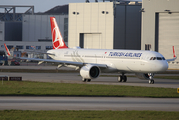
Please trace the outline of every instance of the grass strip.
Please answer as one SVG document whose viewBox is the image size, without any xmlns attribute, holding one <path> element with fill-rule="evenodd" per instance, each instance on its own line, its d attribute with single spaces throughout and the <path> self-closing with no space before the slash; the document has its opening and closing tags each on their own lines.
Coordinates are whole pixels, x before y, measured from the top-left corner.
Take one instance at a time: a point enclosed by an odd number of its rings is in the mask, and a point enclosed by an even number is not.
<svg viewBox="0 0 179 120">
<path fill-rule="evenodd" d="M 179 118 L 179 112 L 174 112 L 156 111 L 75 111 L 71 110 L 63 111 L 33 111 L 25 110 L 27 111 L 17 110 L 3 110 L 5 111 L 0 111 L 0 118 L 1 120 L 5 120 L 9 119 L 10 120 L 14 119 L 21 120 L 36 120 L 34 119 L 43 120 L 57 120 L 61 119 L 66 120 L 82 120 L 80 119 L 87 120 L 91 119 L 96 120 L 106 119 L 109 120 L 114 120 L 118 119 L 123 120 L 142 120 L 146 119 L 153 120 L 178 120 Z"/>
<path fill-rule="evenodd" d="M 179 98 L 179 94 L 177 93 L 177 89 L 169 88 L 163 88 L 143 87 L 133 86 L 113 85 L 107 85 L 87 84 L 81 84 L 61 83 L 51 83 L 35 82 L 19 81 L 21 82 L 15 81 L 4 81 L 3 86 L 1 83 L 0 86 L 0 95 L 25 95 L 23 96 L 32 95 L 37 95 L 58 96 L 108 96 L 127 97 L 145 97 L 164 98 Z"/>
</svg>

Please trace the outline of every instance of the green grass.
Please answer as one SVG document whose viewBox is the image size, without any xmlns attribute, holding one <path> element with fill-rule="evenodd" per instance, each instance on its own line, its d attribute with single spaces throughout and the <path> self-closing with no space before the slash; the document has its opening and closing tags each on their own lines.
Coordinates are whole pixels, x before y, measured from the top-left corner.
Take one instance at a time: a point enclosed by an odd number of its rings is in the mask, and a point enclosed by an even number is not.
<svg viewBox="0 0 179 120">
<path fill-rule="evenodd" d="M 23 120 L 57 120 L 61 119 L 66 120 L 102 120 L 100 119 L 115 120 L 119 119 L 122 120 L 146 120 L 144 119 L 151 120 L 178 120 L 179 118 L 179 112 L 171 112 L 153 111 L 30 111 L 12 110 L 3 110 L 5 111 L 0 111 L 0 120 Z"/>
<path fill-rule="evenodd" d="M 112 85 L 108 85 L 80 84 L 60 83 L 53 83 L 33 82 L 28 82 L 20 81 L 22 82 L 12 81 L 4 81 L 3 86 L 0 82 L 0 95 L 42 95 L 67 96 L 71 95 L 72 96 L 114 96 L 121 97 L 125 96 L 130 97 L 151 97 L 168 98 L 170 97 L 175 98 L 179 98 L 179 94 L 177 93 L 177 89 L 167 88 L 163 88 L 143 87 L 132 86 Z"/>
</svg>

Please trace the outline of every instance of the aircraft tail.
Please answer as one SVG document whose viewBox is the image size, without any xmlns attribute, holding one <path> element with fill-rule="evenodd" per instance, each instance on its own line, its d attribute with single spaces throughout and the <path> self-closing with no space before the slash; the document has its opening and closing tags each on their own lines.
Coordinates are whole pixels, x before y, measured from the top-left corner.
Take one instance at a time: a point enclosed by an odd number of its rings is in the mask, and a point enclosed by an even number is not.
<svg viewBox="0 0 179 120">
<path fill-rule="evenodd" d="M 55 17 L 50 17 L 51 27 L 52 40 L 53 48 L 54 49 L 68 48 L 65 43 L 61 34 L 58 26 L 56 21 Z"/>
<path fill-rule="evenodd" d="M 4 44 L 5 48 L 8 56 L 12 56 L 11 55 L 8 48 L 7 47 L 5 43 Z"/>
<path fill-rule="evenodd" d="M 175 46 L 172 46 L 173 50 L 173 57 L 176 58 L 176 54 L 174 53 L 176 53 L 174 47 Z"/>
</svg>

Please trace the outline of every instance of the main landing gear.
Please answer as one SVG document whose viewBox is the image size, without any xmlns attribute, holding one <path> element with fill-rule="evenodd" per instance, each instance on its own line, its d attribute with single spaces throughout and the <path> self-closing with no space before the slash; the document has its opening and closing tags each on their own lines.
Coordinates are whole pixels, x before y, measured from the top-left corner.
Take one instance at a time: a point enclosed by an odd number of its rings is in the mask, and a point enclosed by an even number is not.
<svg viewBox="0 0 179 120">
<path fill-rule="evenodd" d="M 154 84 L 154 79 L 153 81 L 154 74 L 152 73 L 148 73 L 149 79 L 149 84 Z"/>
<path fill-rule="evenodd" d="M 82 81 L 85 82 L 91 82 L 91 79 L 88 79 L 82 78 Z"/>
<path fill-rule="evenodd" d="M 127 78 L 124 74 L 123 72 L 122 75 L 121 75 L 117 78 L 118 80 L 118 82 L 126 82 L 127 80 Z"/>
</svg>

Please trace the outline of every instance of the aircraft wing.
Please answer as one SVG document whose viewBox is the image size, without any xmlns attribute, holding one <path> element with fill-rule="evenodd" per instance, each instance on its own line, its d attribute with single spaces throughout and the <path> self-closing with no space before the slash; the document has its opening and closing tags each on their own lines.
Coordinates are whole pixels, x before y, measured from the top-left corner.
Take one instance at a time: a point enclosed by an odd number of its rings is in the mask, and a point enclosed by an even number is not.
<svg viewBox="0 0 179 120">
<path fill-rule="evenodd" d="M 54 56 L 56 54 L 46 53 L 48 52 L 43 52 L 31 51 L 25 51 L 22 53 L 28 53 L 39 54 L 43 54 L 50 55 Z"/>
<path fill-rule="evenodd" d="M 171 59 L 166 59 L 167 62 L 174 61 L 178 58 L 176 57 L 175 57 Z"/>
<path fill-rule="evenodd" d="M 100 67 L 101 68 L 107 68 L 107 65 L 106 64 L 102 64 L 88 63 L 77 62 L 69 61 L 56 60 L 50 59 L 42 59 L 34 58 L 20 57 L 16 57 L 23 60 L 27 60 L 31 61 L 31 60 L 35 61 L 39 61 L 39 63 L 46 62 L 59 63 L 60 64 L 69 65 L 80 66 L 81 67 L 86 65 L 89 64 Z"/>
<path fill-rule="evenodd" d="M 12 56 L 14 58 L 23 59 L 21 60 L 35 61 L 39 61 L 38 65 L 39 64 L 40 64 L 44 62 L 58 63 L 62 65 L 72 65 L 81 67 L 86 65 L 89 64 L 100 67 L 101 68 L 107 68 L 107 65 L 106 64 L 102 64 L 88 63 L 77 62 L 71 61 L 56 60 L 50 59 L 42 59 L 34 58 L 20 57 L 16 57 Z M 10 52 L 9 51 L 6 45 L 7 44 L 4 44 L 6 49 L 7 55 L 10 56 L 11 56 Z M 49 55 L 53 55 L 55 54 L 48 53 L 44 53 Z"/>
</svg>

